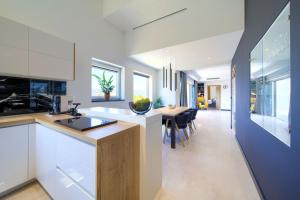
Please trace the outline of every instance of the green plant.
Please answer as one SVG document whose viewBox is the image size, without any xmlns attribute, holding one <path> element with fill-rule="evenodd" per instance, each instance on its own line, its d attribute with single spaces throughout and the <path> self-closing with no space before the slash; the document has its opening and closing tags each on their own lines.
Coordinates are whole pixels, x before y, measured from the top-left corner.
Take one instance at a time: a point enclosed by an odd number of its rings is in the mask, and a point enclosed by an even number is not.
<svg viewBox="0 0 300 200">
<path fill-rule="evenodd" d="M 113 80 L 113 76 L 112 76 L 107 80 L 105 76 L 105 72 L 103 72 L 102 77 L 102 78 L 95 74 L 92 74 L 92 76 L 96 78 L 98 82 L 98 83 L 100 86 L 103 93 L 107 94 L 113 91 L 113 90 L 115 86 L 112 85 Z"/>
<path fill-rule="evenodd" d="M 150 99 L 148 98 L 140 97 L 140 98 L 133 102 L 134 106 L 135 109 L 139 111 L 142 111 L 148 109 L 150 104 Z"/>
<path fill-rule="evenodd" d="M 156 109 L 161 107 L 162 105 L 162 101 L 161 97 L 158 97 L 155 101 L 153 105 L 153 108 Z"/>
</svg>

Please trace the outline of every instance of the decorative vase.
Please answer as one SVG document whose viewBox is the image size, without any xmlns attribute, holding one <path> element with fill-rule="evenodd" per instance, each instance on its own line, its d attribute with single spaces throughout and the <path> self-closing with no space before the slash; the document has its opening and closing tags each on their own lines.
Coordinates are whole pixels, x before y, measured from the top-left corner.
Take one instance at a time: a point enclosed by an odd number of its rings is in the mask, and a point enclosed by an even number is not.
<svg viewBox="0 0 300 200">
<path fill-rule="evenodd" d="M 110 93 L 105 93 L 104 96 L 105 101 L 109 101 L 110 99 Z"/>
</svg>

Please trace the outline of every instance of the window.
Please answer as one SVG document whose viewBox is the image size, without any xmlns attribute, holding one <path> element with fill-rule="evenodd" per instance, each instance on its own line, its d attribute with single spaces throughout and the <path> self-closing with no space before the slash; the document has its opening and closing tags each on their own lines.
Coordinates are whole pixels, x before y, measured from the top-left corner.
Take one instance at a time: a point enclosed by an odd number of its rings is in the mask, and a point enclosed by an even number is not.
<svg viewBox="0 0 300 200">
<path fill-rule="evenodd" d="M 290 49 L 290 22 L 289 18 L 290 14 L 290 4 L 287 5 L 255 47 L 250 54 L 251 90 L 250 109 L 251 115 L 251 120 L 263 128 L 288 146 L 290 146 L 290 142 L 292 130 L 290 106 L 290 90 L 291 86 L 290 71 L 291 62 Z"/>
<path fill-rule="evenodd" d="M 275 82 L 276 84 L 275 100 L 276 106 L 276 117 L 281 120 L 288 123 L 289 119 L 289 115 L 290 97 L 290 78 L 285 79 L 279 80 Z"/>
<path fill-rule="evenodd" d="M 92 75 L 94 74 L 102 78 L 104 72 L 106 79 L 108 79 L 112 76 L 112 84 L 114 87 L 113 91 L 109 94 L 112 100 L 117 100 L 121 99 L 121 73 L 122 69 L 111 64 L 97 60 L 96 62 L 93 58 L 93 61 L 91 73 Z M 91 85 L 92 101 L 100 101 L 104 99 L 104 94 L 102 91 L 97 79 L 93 76 L 91 78 Z"/>
<path fill-rule="evenodd" d="M 134 100 L 140 97 L 144 97 L 152 99 L 152 93 L 149 91 L 152 91 L 152 80 L 150 76 L 149 75 L 141 74 L 143 73 L 134 72 L 133 77 L 133 98 Z"/>
</svg>

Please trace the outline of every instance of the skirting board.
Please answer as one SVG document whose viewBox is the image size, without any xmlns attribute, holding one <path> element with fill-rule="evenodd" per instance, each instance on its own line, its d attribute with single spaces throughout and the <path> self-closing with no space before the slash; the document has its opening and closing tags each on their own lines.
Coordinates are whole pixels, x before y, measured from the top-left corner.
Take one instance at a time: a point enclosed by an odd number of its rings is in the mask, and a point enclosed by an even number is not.
<svg viewBox="0 0 300 200">
<path fill-rule="evenodd" d="M 35 177 L 34 179 L 29 180 L 8 190 L 1 193 L 0 194 L 0 199 L 20 189 L 26 186 L 27 185 L 28 185 L 36 181 Z"/>
<path fill-rule="evenodd" d="M 231 109 L 221 109 L 221 111 L 231 111 Z"/>
</svg>

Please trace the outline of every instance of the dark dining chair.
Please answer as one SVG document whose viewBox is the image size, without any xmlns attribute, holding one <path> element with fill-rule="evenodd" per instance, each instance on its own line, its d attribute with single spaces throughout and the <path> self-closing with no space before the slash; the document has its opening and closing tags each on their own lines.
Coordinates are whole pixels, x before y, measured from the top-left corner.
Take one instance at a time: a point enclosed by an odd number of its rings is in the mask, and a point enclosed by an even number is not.
<svg viewBox="0 0 300 200">
<path fill-rule="evenodd" d="M 183 146 L 185 147 L 184 139 L 183 138 L 180 133 L 180 129 L 182 129 L 188 141 L 189 137 L 187 133 L 186 128 L 188 127 L 188 123 L 189 117 L 190 119 L 189 113 L 183 113 L 185 114 L 181 114 L 175 117 L 176 127 L 176 132 L 177 132 Z M 164 136 L 163 141 L 163 143 L 165 143 L 167 134 L 167 129 L 171 129 L 171 124 L 169 120 L 167 120 L 166 123 L 166 127 Z"/>
<path fill-rule="evenodd" d="M 196 126 L 194 121 L 196 118 L 198 112 L 198 108 L 192 108 L 188 110 L 193 112 L 192 123 L 195 129 L 196 129 Z"/>
<path fill-rule="evenodd" d="M 192 110 L 188 110 L 183 113 L 186 113 L 188 114 L 188 125 L 190 133 L 193 134 L 194 133 L 192 125 L 193 115 L 194 117 L 194 111 Z"/>
</svg>

